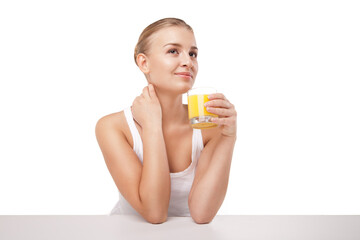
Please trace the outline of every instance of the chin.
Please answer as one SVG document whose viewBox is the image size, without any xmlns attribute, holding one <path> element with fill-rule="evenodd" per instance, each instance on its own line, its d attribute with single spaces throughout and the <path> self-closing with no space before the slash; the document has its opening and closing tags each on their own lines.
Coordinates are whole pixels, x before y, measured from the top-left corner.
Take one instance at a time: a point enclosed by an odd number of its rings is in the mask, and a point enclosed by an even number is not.
<svg viewBox="0 0 360 240">
<path fill-rule="evenodd" d="M 180 89 L 182 94 L 186 93 L 192 88 L 193 84 L 185 84 L 179 88 L 179 91 Z"/>
<path fill-rule="evenodd" d="M 169 86 L 167 86 L 169 91 L 178 92 L 176 93 L 182 94 L 187 93 L 193 86 L 194 82 L 192 81 L 185 82 L 178 81 L 174 82 Z"/>
</svg>

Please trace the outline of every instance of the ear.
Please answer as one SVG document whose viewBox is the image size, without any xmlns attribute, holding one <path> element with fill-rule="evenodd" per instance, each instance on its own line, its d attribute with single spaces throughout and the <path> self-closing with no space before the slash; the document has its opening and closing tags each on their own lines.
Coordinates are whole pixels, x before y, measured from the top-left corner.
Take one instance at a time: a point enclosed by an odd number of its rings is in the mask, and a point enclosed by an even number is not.
<svg viewBox="0 0 360 240">
<path fill-rule="evenodd" d="M 145 74 L 149 73 L 149 68 L 148 59 L 145 54 L 141 53 L 137 55 L 136 60 L 137 64 L 141 71 Z"/>
</svg>

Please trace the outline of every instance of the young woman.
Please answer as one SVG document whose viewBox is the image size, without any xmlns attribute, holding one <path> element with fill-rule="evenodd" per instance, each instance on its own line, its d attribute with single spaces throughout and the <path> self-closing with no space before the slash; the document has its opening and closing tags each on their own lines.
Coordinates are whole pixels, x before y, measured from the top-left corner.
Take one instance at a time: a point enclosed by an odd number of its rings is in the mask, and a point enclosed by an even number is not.
<svg viewBox="0 0 360 240">
<path fill-rule="evenodd" d="M 211 120 L 219 125 L 215 128 L 205 129 L 193 129 L 189 122 L 187 105 L 182 105 L 182 95 L 192 88 L 198 71 L 198 65 L 197 58 L 198 50 L 192 28 L 182 20 L 174 18 L 166 18 L 155 22 L 144 29 L 136 46 L 134 56 L 136 63 L 147 79 L 148 86 L 144 87 L 141 95 L 135 98 L 131 107 L 127 108 L 122 111 L 102 117 L 96 125 L 96 136 L 109 171 L 120 193 L 120 199 L 110 214 L 138 214 L 151 223 L 162 223 L 170 216 L 191 216 L 196 223 L 210 223 L 223 203 L 227 189 L 232 155 L 236 139 L 236 112 L 234 106 L 220 93 L 210 95 L 207 110 L 220 116 Z"/>
</svg>

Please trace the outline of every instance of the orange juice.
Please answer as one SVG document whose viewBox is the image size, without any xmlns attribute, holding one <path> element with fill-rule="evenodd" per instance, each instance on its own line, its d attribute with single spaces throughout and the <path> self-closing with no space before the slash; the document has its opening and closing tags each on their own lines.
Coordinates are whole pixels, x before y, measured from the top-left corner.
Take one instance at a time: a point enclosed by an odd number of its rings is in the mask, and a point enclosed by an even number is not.
<svg viewBox="0 0 360 240">
<path fill-rule="evenodd" d="M 188 113 L 189 117 L 192 127 L 197 129 L 206 128 L 216 127 L 218 125 L 210 121 L 211 117 L 219 117 L 216 115 L 208 112 L 204 106 L 205 102 L 209 101 L 208 96 L 208 94 L 198 94 L 196 95 L 189 95 L 188 98 Z"/>
</svg>

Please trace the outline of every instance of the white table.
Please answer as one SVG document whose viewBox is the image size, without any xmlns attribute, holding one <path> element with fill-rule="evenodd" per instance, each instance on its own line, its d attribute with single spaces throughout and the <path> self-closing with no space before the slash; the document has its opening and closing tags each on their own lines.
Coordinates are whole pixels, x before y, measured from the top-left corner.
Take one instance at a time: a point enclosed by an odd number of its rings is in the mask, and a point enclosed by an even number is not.
<svg viewBox="0 0 360 240">
<path fill-rule="evenodd" d="M 239 240 L 243 239 L 250 240 L 260 239 L 273 240 L 286 240 L 298 239 L 305 240 L 336 240 L 360 240 L 360 216 L 255 216 L 241 216 L 219 215 L 209 224 L 198 225 L 189 217 L 169 217 L 166 223 L 160 224 L 151 224 L 137 216 L 111 215 L 113 216 L 99 215 L 84 215 L 78 216 L 56 215 L 40 215 L 26 216 L 0 216 L 0 240 L 36 239 L 57 240 L 83 239 L 88 240 L 97 239 L 101 240 L 114 239 L 118 240 L 123 239 L 155 239 L 188 240 L 192 239 L 201 240 L 209 240 L 214 239 L 225 240 L 230 239 Z"/>
</svg>

